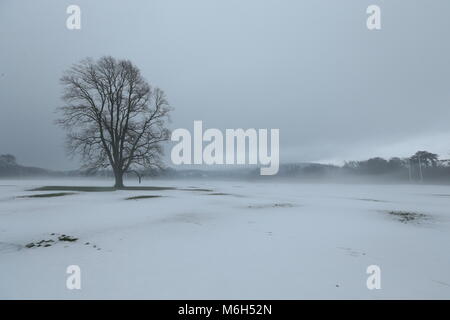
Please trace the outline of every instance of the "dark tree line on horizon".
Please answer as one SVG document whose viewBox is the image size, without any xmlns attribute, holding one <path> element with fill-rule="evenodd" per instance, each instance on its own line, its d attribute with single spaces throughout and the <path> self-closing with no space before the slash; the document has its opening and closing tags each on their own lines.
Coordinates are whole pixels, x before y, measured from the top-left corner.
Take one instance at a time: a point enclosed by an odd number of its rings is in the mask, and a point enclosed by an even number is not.
<svg viewBox="0 0 450 320">
<path fill-rule="evenodd" d="M 371 158 L 363 161 L 352 161 L 346 162 L 342 168 L 344 172 L 356 175 L 379 176 L 391 177 L 393 179 L 399 180 L 422 181 L 450 181 L 450 159 L 439 159 L 439 155 L 426 151 L 417 151 L 414 155 L 405 158 L 393 157 L 389 159 L 378 157 Z"/>
<path fill-rule="evenodd" d="M 364 172 L 370 174 L 381 174 L 399 170 L 406 167 L 408 169 L 417 166 L 423 168 L 432 168 L 440 166 L 448 166 L 448 160 L 439 160 L 438 155 L 427 151 L 417 151 L 415 154 L 408 158 L 393 157 L 389 159 L 378 157 L 371 158 L 363 161 L 350 161 L 345 163 L 343 167 L 347 169 Z"/>
<path fill-rule="evenodd" d="M 395 157 L 387 159 L 380 157 L 374 157 L 366 160 L 354 161 L 347 161 L 342 166 L 311 163 L 303 164 L 299 163 L 287 164 L 281 165 L 277 176 L 285 178 L 306 179 L 313 179 L 336 180 L 352 178 L 385 181 L 415 182 L 420 181 L 446 183 L 450 183 L 450 159 L 439 159 L 439 155 L 426 151 L 418 151 L 413 155 L 405 158 Z"/>
<path fill-rule="evenodd" d="M 328 165 L 313 163 L 301 163 L 281 164 L 279 173 L 273 177 L 264 179 L 282 178 L 303 179 L 320 179 L 327 180 L 334 179 L 338 180 L 350 177 L 361 177 L 365 179 L 401 181 L 405 182 L 409 181 L 416 182 L 420 181 L 429 182 L 450 183 L 450 159 L 440 159 L 437 154 L 426 151 L 418 151 L 414 155 L 404 158 L 394 157 L 387 159 L 376 157 L 360 161 L 348 161 L 342 166 Z M 258 169 L 238 168 L 234 170 L 211 170 L 185 169 L 179 170 L 169 167 L 161 167 L 154 169 L 146 169 L 138 171 L 138 176 L 149 179 L 158 177 L 165 178 L 208 178 L 212 177 L 225 178 L 244 178 L 257 179 L 261 178 Z M 114 177 L 114 172 L 108 168 L 93 170 L 77 170 L 62 172 L 53 172 L 38 168 L 20 166 L 13 155 L 5 154 L 0 156 L 0 176 L 8 176 L 47 175 L 59 176 Z M 129 179 L 137 179 L 137 173 L 132 172 L 125 174 Z"/>
</svg>

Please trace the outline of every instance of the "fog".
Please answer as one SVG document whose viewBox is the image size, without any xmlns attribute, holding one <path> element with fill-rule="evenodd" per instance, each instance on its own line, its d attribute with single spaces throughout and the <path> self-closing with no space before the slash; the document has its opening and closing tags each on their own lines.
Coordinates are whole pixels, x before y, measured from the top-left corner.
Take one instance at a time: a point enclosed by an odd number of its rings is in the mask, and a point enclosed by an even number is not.
<svg viewBox="0 0 450 320">
<path fill-rule="evenodd" d="M 363 1 L 359 0 L 335 1 L 215 0 L 122 2 L 118 1 L 25 1 L 1 0 L 0 8 L 0 154 L 13 153 L 20 163 L 52 169 L 78 168 L 79 162 L 67 158 L 64 149 L 64 132 L 54 124 L 56 108 L 62 104 L 59 80 L 63 71 L 83 58 L 107 55 L 129 59 L 138 66 L 149 82 L 165 90 L 173 108 L 171 128 L 193 128 L 193 120 L 202 120 L 206 128 L 280 128 L 280 163 L 307 162 L 341 163 L 346 160 L 374 157 L 409 156 L 416 151 L 425 149 L 447 158 L 450 148 L 450 128 L 448 124 L 450 113 L 450 44 L 448 40 L 450 2 L 445 0 L 427 1 Z M 379 4 L 382 11 L 382 30 L 370 32 L 366 27 L 366 9 L 369 4 Z M 82 9 L 82 30 L 67 30 L 66 25 L 66 7 L 77 3 Z"/>
</svg>

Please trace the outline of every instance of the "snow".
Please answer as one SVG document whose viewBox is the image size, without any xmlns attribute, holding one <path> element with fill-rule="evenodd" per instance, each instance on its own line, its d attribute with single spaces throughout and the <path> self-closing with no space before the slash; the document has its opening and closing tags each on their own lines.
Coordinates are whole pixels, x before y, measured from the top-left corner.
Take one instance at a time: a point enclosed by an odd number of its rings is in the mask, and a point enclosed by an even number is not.
<svg viewBox="0 0 450 320">
<path fill-rule="evenodd" d="M 364 299 L 450 299 L 450 211 L 450 186 L 413 185 L 313 184 L 278 182 L 155 180 L 144 181 L 143 185 L 212 189 L 215 194 L 207 191 L 172 190 L 150 191 L 78 192 L 73 195 L 49 198 L 23 198 L 19 196 L 57 192 L 47 191 L 26 191 L 31 188 L 47 185 L 112 185 L 110 180 L 0 180 L 0 298 L 50 299 L 133 298 L 142 299 L 345 299 L 349 298 Z M 66 267 L 77 264 L 81 269 L 81 290 L 66 289 Z M 377 264 L 381 269 L 381 290 L 368 290 L 366 268 Z M 411 211 L 428 215 L 427 219 L 402 223 L 387 211 Z M 25 248 L 26 243 L 55 239 L 55 244 L 48 247 Z M 162 195 L 158 198 L 131 200 L 125 198 L 140 195 Z M 62 233 L 79 239 L 74 242 L 56 241 Z"/>
</svg>

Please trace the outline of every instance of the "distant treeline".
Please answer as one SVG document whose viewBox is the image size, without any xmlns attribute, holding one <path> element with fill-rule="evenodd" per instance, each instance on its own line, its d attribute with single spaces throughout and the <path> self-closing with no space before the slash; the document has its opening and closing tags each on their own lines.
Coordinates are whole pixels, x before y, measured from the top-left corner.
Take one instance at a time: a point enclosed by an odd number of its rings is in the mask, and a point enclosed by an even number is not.
<svg viewBox="0 0 450 320">
<path fill-rule="evenodd" d="M 357 175 L 370 175 L 390 177 L 396 180 L 431 181 L 450 182 L 450 164 L 448 159 L 439 159 L 438 155 L 427 151 L 419 151 L 410 157 L 406 158 L 401 158 L 395 157 L 387 160 L 379 157 L 372 158 L 364 161 L 354 161 L 346 162 L 342 169 L 346 173 Z"/>
<path fill-rule="evenodd" d="M 388 159 L 376 157 L 361 161 L 348 161 L 342 166 L 314 164 L 293 164 L 281 166 L 278 176 L 283 177 L 292 177 L 308 179 L 334 179 L 338 180 L 345 179 L 353 179 L 383 181 L 398 181 L 402 182 L 411 181 L 437 182 L 442 183 L 450 183 L 450 161 L 447 159 L 439 159 L 438 155 L 427 151 L 419 151 L 410 157 L 404 158 L 395 157 Z"/>
<path fill-rule="evenodd" d="M 17 164 L 16 159 L 13 155 L 7 154 L 4 155 L 0 155 L 0 177 L 13 177 L 30 176 L 51 175 L 55 174 L 53 172 L 40 168 L 32 167 L 28 167 Z"/>
<path fill-rule="evenodd" d="M 450 183 L 450 161 L 446 159 L 439 159 L 438 155 L 427 151 L 419 151 L 410 157 L 404 158 L 395 157 L 388 159 L 376 157 L 361 161 L 348 161 L 342 166 L 312 163 L 304 163 L 282 164 L 276 176 L 261 176 L 258 168 L 240 168 L 207 170 L 195 169 L 176 169 L 169 167 L 127 172 L 124 176 L 129 179 L 150 178 L 160 178 L 177 179 L 181 178 L 192 179 L 207 179 L 211 178 L 230 179 L 248 179 L 252 180 L 261 179 L 269 180 L 274 179 L 288 179 L 308 181 L 341 181 L 345 180 L 350 181 L 409 182 Z M 0 155 L 0 177 L 52 176 L 57 177 L 115 177 L 110 169 L 94 170 L 52 171 L 39 168 L 22 166 L 17 163 L 15 157 L 11 155 Z"/>
</svg>

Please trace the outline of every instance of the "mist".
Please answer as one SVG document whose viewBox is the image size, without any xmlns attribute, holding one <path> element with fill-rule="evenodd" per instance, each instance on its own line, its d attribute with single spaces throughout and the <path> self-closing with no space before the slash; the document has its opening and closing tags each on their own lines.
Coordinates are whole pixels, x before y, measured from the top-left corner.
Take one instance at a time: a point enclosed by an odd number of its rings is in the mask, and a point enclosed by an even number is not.
<svg viewBox="0 0 450 320">
<path fill-rule="evenodd" d="M 450 150 L 449 107 L 450 45 L 445 36 L 450 27 L 446 14 L 450 8 L 448 1 L 415 1 L 382 3 L 382 29 L 374 32 L 367 30 L 365 10 L 371 1 L 220 1 L 148 1 L 134 4 L 115 1 L 76 1 L 82 11 L 82 30 L 68 30 L 65 25 L 68 1 L 19 1 L 3 0 L 0 5 L 0 154 L 14 154 L 21 164 L 56 170 L 77 169 L 80 165 L 78 159 L 69 160 L 64 150 L 65 133 L 54 124 L 56 108 L 62 104 L 59 80 L 64 70 L 85 57 L 97 58 L 106 55 L 129 59 L 139 67 L 147 80 L 165 91 L 173 108 L 171 129 L 192 127 L 193 120 L 202 120 L 207 128 L 276 128 L 280 130 L 280 163 L 309 162 L 342 164 L 347 160 L 360 160 L 378 156 L 387 158 L 409 156 L 418 150 L 428 150 L 446 158 Z M 172 145 L 168 143 L 165 150 L 168 155 Z"/>
</svg>

